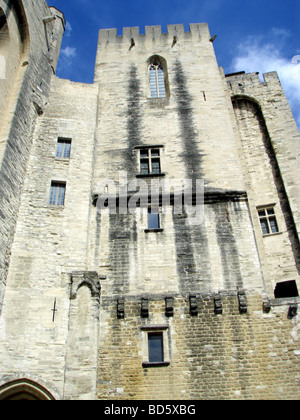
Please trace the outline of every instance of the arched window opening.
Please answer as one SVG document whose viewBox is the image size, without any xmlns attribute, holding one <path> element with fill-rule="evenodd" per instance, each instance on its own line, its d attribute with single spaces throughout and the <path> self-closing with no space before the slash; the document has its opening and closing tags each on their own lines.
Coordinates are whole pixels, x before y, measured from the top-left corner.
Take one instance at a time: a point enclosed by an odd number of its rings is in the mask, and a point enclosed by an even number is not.
<svg viewBox="0 0 300 420">
<path fill-rule="evenodd" d="M 162 57 L 156 56 L 152 56 L 148 61 L 149 80 L 150 84 L 150 98 L 164 98 L 168 96 L 167 69 L 166 61 Z"/>
<path fill-rule="evenodd" d="M 11 401 L 16 400 L 55 400 L 54 396 L 47 390 L 42 386 L 28 379 L 19 379 L 21 380 L 16 380 L 6 384 L 0 387 L 0 400 L 7 400 Z"/>
</svg>

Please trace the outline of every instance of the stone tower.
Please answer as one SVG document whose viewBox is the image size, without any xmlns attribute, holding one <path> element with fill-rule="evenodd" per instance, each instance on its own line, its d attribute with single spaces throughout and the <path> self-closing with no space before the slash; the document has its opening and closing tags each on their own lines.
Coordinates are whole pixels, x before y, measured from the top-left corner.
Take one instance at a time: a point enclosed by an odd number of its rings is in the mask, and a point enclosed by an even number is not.
<svg viewBox="0 0 300 420">
<path fill-rule="evenodd" d="M 15 95 L 14 109 L 20 108 L 19 119 L 7 121 L 7 131 L 20 133 L 6 138 L 1 131 L 0 149 L 12 171 L 16 170 L 16 158 L 23 161 L 23 169 L 17 164 L 19 183 L 6 171 L 1 172 L 1 189 L 6 188 L 6 199 L 1 195 L 1 234 L 5 240 L 1 244 L 0 399 L 14 399 L 17 394 L 36 399 L 207 399 L 300 398 L 300 335 L 297 308 L 299 301 L 299 133 L 276 73 L 266 74 L 262 83 L 256 73 L 226 75 L 218 65 L 207 24 L 191 24 L 187 33 L 181 25 L 170 25 L 166 34 L 157 26 L 147 27 L 143 36 L 137 28 L 124 28 L 122 36 L 117 36 L 116 28 L 100 30 L 93 85 L 75 83 L 55 77 L 55 69 L 64 23 L 63 15 L 43 2 L 38 9 L 23 1 L 22 17 L 30 19 L 27 28 L 40 36 L 39 48 L 17 68 L 31 79 Z M 11 33 L 9 16 L 2 2 L 1 7 Z M 33 112 L 23 116 L 24 103 Z M 9 141 L 16 157 L 10 156 Z"/>
</svg>

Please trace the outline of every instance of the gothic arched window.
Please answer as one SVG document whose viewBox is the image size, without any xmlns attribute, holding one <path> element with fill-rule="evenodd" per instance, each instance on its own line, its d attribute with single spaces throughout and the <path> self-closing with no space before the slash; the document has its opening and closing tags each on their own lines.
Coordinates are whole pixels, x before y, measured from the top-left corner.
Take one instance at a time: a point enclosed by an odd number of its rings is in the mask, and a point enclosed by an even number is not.
<svg viewBox="0 0 300 420">
<path fill-rule="evenodd" d="M 166 96 L 165 87 L 164 74 L 164 70 L 162 66 L 160 65 L 151 64 L 149 67 L 150 86 L 151 96 L 153 98 L 164 97 Z"/>
<path fill-rule="evenodd" d="M 152 56 L 148 61 L 149 66 L 148 67 L 149 72 L 150 92 L 150 98 L 164 98 L 168 96 L 167 91 L 167 82 L 166 84 L 167 77 L 167 73 L 166 64 L 165 60 L 157 56 Z"/>
</svg>

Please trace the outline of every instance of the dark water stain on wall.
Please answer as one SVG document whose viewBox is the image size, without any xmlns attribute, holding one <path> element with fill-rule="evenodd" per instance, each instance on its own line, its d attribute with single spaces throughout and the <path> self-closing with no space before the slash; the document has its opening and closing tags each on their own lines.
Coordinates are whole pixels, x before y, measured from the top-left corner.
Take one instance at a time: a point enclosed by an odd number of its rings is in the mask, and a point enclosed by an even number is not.
<svg viewBox="0 0 300 420">
<path fill-rule="evenodd" d="M 110 213 L 109 220 L 109 240 L 110 256 L 109 258 L 112 270 L 110 276 L 112 280 L 110 293 L 117 294 L 125 294 L 129 292 L 130 276 L 130 268 L 132 264 L 137 264 L 137 232 L 136 221 L 133 215 L 121 215 L 117 213 L 116 215 Z"/>
<path fill-rule="evenodd" d="M 134 152 L 134 148 L 135 146 L 143 144 L 142 136 L 141 132 L 142 128 L 141 93 L 141 83 L 138 77 L 137 73 L 137 69 L 135 65 L 132 65 L 130 68 L 128 77 L 129 83 L 128 82 L 127 103 L 127 147 L 124 153 L 124 170 L 128 171 L 128 176 L 132 177 L 136 175 L 136 162 Z"/>
<path fill-rule="evenodd" d="M 186 174 L 188 178 L 203 178 L 204 176 L 202 165 L 203 156 L 198 149 L 198 141 L 199 141 L 194 119 L 193 110 L 192 98 L 188 90 L 187 79 L 182 66 L 179 60 L 176 60 L 174 66 L 174 84 L 175 88 L 174 91 L 176 96 L 177 110 L 180 126 L 180 137 L 182 141 L 183 151 L 182 157 L 186 167 Z"/>
<path fill-rule="evenodd" d="M 224 203 L 214 204 L 214 208 L 216 223 L 216 233 L 217 241 L 219 248 L 221 256 L 223 276 L 224 276 L 224 285 L 227 290 L 234 290 L 237 286 L 241 288 L 243 287 L 243 281 L 239 261 L 239 256 L 238 247 L 237 243 L 230 226 L 230 222 L 227 221 L 227 217 L 225 205 Z"/>
<path fill-rule="evenodd" d="M 204 224 L 192 226 L 187 225 L 187 216 L 185 213 L 182 215 L 173 214 L 173 220 L 175 235 L 175 241 L 177 268 L 180 292 L 189 294 L 192 293 L 203 293 L 207 292 L 211 283 L 212 279 L 210 264 L 210 258 L 208 248 L 208 239 L 205 225 Z"/>
</svg>

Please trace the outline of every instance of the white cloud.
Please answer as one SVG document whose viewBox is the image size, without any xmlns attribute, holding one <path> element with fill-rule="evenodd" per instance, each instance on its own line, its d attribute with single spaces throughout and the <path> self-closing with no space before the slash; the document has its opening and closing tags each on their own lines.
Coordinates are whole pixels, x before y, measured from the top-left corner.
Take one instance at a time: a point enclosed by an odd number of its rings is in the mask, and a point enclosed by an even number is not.
<svg viewBox="0 0 300 420">
<path fill-rule="evenodd" d="M 300 64 L 296 64 L 298 56 L 290 57 L 285 57 L 279 46 L 271 43 L 266 44 L 262 44 L 261 39 L 251 37 L 239 45 L 237 56 L 233 59 L 232 66 L 233 71 L 239 71 L 243 70 L 247 73 L 259 71 L 261 74 L 274 71 L 278 73 L 281 83 L 294 114 L 298 127 L 300 127 Z M 278 32 L 280 30 L 274 29 Z"/>
<path fill-rule="evenodd" d="M 61 52 L 62 56 L 68 59 L 74 58 L 77 54 L 76 48 L 72 47 L 66 47 L 61 50 Z"/>
<path fill-rule="evenodd" d="M 65 37 L 69 37 L 71 36 L 72 28 L 72 27 L 69 21 L 66 22 L 65 31 Z"/>
</svg>

